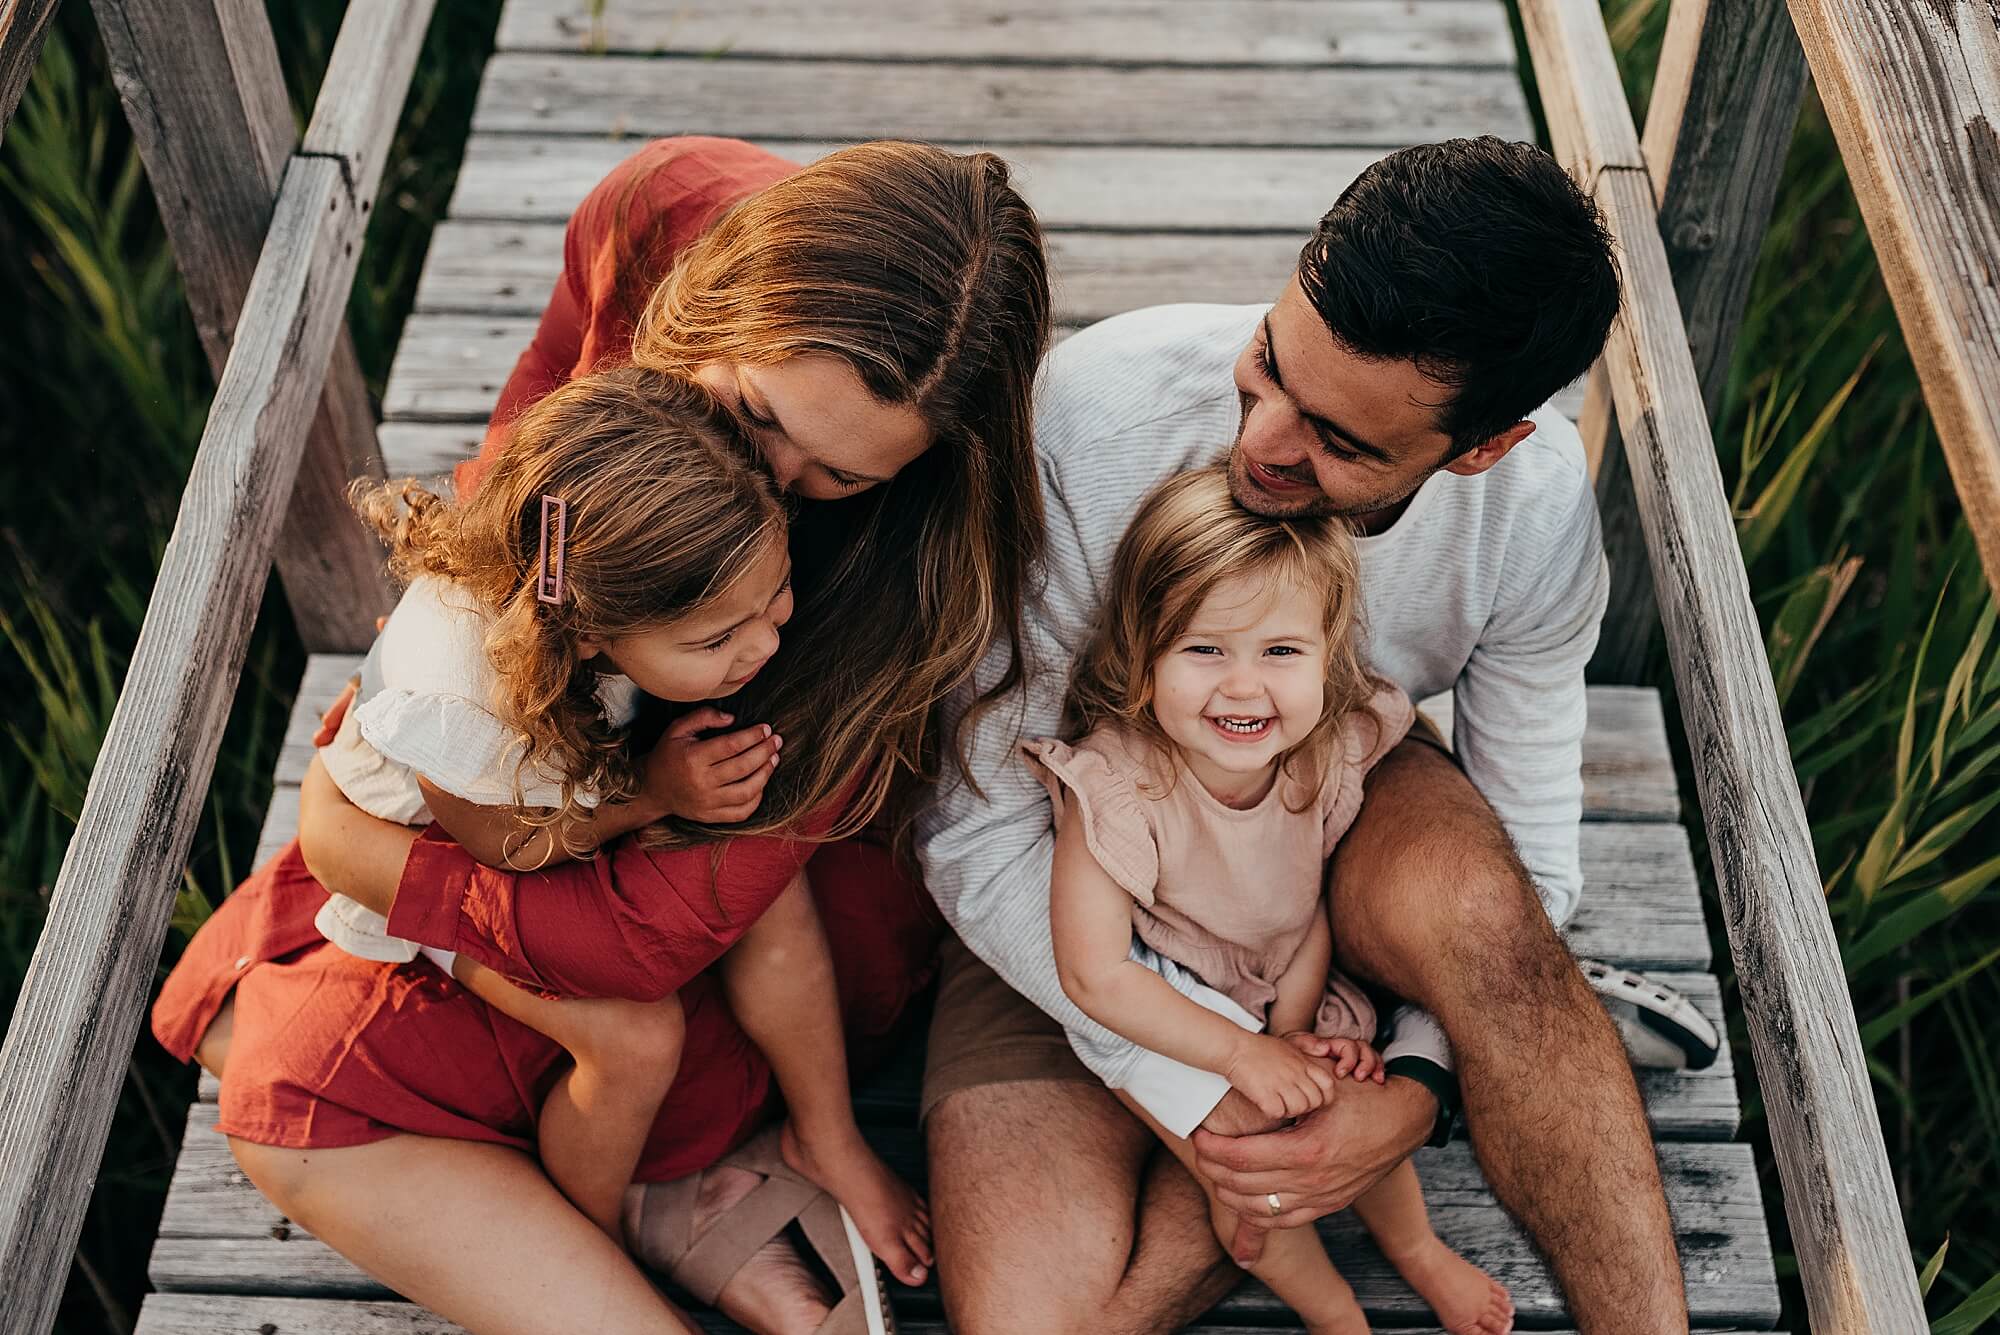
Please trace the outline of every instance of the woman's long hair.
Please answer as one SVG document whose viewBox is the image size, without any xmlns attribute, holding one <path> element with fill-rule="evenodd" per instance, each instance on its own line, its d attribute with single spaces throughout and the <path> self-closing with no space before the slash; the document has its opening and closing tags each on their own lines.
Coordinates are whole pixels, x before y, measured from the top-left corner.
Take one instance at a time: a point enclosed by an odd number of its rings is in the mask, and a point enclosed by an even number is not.
<svg viewBox="0 0 2000 1335">
<path fill-rule="evenodd" d="M 850 835 L 878 815 L 899 780 L 933 779 L 941 756 L 940 716 L 945 697 L 966 683 L 998 633 L 1014 645 L 1006 670 L 980 701 L 987 704 L 1020 682 L 1020 621 L 1025 585 L 1043 549 L 1044 523 L 1032 442 L 1032 382 L 1049 338 L 1050 298 L 1041 232 L 999 157 L 985 153 L 963 155 L 916 143 L 878 142 L 838 151 L 741 202 L 681 253 L 653 294 L 635 330 L 633 361 L 686 376 L 718 360 L 767 365 L 806 353 L 838 356 L 881 402 L 912 407 L 936 434 L 934 444 L 892 480 L 850 500 L 801 504 L 792 530 L 797 611 L 785 631 L 779 662 L 759 677 L 734 711 L 772 725 L 789 743 L 755 817 L 738 827 L 677 823 L 691 837 L 715 837 L 792 829 L 844 793 L 852 798 L 825 838 Z"/>
<path fill-rule="evenodd" d="M 450 580 L 491 616 L 485 650 L 498 676 L 497 697 L 483 703 L 521 735 L 527 747 L 520 766 L 562 777 L 562 802 L 550 822 L 577 812 L 579 792 L 616 802 L 636 792 L 637 770 L 622 730 L 612 726 L 598 701 L 598 670 L 578 658 L 580 636 L 613 637 L 652 629 L 706 610 L 772 545 L 786 542 L 783 503 L 732 416 L 701 386 L 673 374 L 627 366 L 582 377 L 544 396 L 513 424 L 508 445 L 473 495 L 461 504 L 440 498 L 414 481 L 354 484 L 354 503 L 389 545 L 391 570 L 404 581 L 428 573 Z M 545 558 L 543 500 L 548 495 L 566 505 L 559 601 L 543 602 L 536 593 Z"/>
<path fill-rule="evenodd" d="M 1345 714 L 1365 705 L 1376 687 L 1357 657 L 1358 561 L 1347 521 L 1337 516 L 1263 517 L 1239 506 L 1230 493 L 1226 470 L 1214 468 L 1177 474 L 1150 493 L 1117 548 L 1095 631 L 1073 668 L 1064 717 L 1065 734 L 1076 739 L 1107 723 L 1133 730 L 1171 756 L 1173 747 L 1152 711 L 1155 664 L 1187 630 L 1205 600 L 1224 580 L 1249 575 L 1274 586 L 1287 581 L 1311 592 L 1324 608 L 1322 630 L 1326 642 L 1325 705 L 1313 730 L 1279 758 L 1305 794 L 1301 810 L 1317 799 L 1327 771 L 1328 748 Z"/>
</svg>

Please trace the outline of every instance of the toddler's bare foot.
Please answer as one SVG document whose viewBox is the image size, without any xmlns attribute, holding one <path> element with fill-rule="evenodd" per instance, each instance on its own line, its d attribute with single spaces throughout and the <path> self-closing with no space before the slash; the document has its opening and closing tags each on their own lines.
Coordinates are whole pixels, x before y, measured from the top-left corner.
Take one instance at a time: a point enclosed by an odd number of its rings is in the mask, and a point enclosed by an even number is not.
<svg viewBox="0 0 2000 1335">
<path fill-rule="evenodd" d="M 827 1191 L 847 1210 L 868 1246 L 897 1279 L 910 1286 L 922 1285 L 933 1262 L 930 1215 L 924 1199 L 885 1165 L 857 1134 L 840 1144 L 810 1142 L 798 1133 L 795 1122 L 787 1121 L 781 1131 L 780 1144 L 785 1161 L 796 1171 Z"/>
<path fill-rule="evenodd" d="M 1411 1287 L 1432 1307 L 1444 1328 L 1453 1335 L 1509 1335 L 1513 1330 L 1514 1305 L 1505 1287 L 1434 1237 L 1405 1254 L 1387 1254 L 1387 1258 Z"/>
<path fill-rule="evenodd" d="M 792 1243 L 781 1235 L 758 1250 L 718 1293 L 717 1307 L 729 1318 L 759 1335 L 810 1335 L 823 1324 L 831 1310 L 832 1299 Z M 693 1208 L 692 1235 L 697 1239 L 764 1180 L 761 1175 L 743 1168 L 716 1166 L 703 1171 Z M 625 1216 L 627 1238 L 644 1238 L 645 1187 L 633 1187 L 628 1193 Z M 636 1258 L 654 1270 L 662 1269 L 659 1259 L 650 1257 L 639 1247 Z"/>
</svg>

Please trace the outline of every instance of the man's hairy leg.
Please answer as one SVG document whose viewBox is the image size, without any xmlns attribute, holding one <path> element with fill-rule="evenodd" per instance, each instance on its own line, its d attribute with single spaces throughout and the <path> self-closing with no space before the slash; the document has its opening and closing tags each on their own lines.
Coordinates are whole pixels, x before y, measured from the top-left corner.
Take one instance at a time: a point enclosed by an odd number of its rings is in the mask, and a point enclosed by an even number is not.
<svg viewBox="0 0 2000 1335">
<path fill-rule="evenodd" d="M 949 1324 L 957 1334 L 1156 1335 L 1186 1325 L 1229 1291 L 1240 1277 L 1214 1239 L 1204 1196 L 1187 1171 L 1103 1087 L 1072 1081 L 1033 1081 L 982 1086 L 953 1093 L 939 1102 L 926 1121 L 931 1199 L 939 1278 Z"/>
<path fill-rule="evenodd" d="M 1360 817 L 1341 843 L 1332 870 L 1334 927 L 1339 963 L 1430 1010 L 1451 1039 L 1472 1147 L 1497 1197 L 1547 1253 L 1581 1331 L 1634 1335 L 1687 1330 L 1684 1284 L 1644 1108 L 1615 1029 L 1549 920 L 1502 827 L 1468 780 L 1443 754 L 1419 741 L 1406 741 L 1372 773 Z"/>
</svg>

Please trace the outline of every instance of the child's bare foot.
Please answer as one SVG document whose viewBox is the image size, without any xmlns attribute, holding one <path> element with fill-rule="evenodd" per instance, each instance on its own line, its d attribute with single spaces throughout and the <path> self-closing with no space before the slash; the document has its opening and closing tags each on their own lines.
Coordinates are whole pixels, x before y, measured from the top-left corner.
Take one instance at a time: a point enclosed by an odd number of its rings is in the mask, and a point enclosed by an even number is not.
<svg viewBox="0 0 2000 1335">
<path fill-rule="evenodd" d="M 922 1285 L 934 1260 L 927 1203 L 877 1156 L 856 1134 L 850 1144 L 828 1145 L 810 1143 L 797 1132 L 795 1122 L 787 1121 L 781 1130 L 780 1145 L 785 1161 L 796 1171 L 824 1189 L 846 1209 L 869 1247 L 897 1279 L 910 1286 Z"/>
<path fill-rule="evenodd" d="M 1513 1330 L 1514 1305 L 1506 1288 L 1434 1236 L 1409 1252 L 1386 1256 L 1402 1277 L 1433 1309 L 1445 1330 L 1454 1335 L 1509 1335 Z"/>
</svg>

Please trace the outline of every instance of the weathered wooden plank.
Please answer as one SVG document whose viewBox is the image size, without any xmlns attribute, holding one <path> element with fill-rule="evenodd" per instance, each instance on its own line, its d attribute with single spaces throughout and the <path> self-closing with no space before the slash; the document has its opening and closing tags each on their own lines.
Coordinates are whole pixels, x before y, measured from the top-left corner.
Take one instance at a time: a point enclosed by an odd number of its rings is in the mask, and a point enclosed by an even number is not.
<svg viewBox="0 0 2000 1335">
<path fill-rule="evenodd" d="M 238 1172 L 223 1140 L 212 1133 L 214 1108 L 197 1104 L 191 1111 L 181 1166 L 152 1260 L 151 1279 L 160 1290 L 326 1297 L 386 1297 L 387 1291 L 268 1204 Z M 1662 1173 L 1676 1225 L 1692 1308 L 1700 1324 L 1769 1324 L 1779 1314 L 1771 1255 L 1749 1146 L 1731 1144 L 1666 1143 L 1659 1146 Z M 1522 1233 L 1494 1202 L 1465 1143 L 1416 1155 L 1434 1220 L 1442 1237 L 1508 1284 L 1524 1320 L 1545 1323 L 1562 1318 L 1562 1304 L 1546 1269 Z M 1420 1319 L 1428 1313 L 1387 1266 L 1349 1215 L 1342 1214 L 1320 1225 L 1342 1269 L 1371 1315 L 1392 1320 Z M 876 1129 L 869 1133 L 891 1166 L 921 1184 L 925 1165 L 916 1131 Z M 1284 1311 L 1262 1285 L 1246 1284 L 1216 1309 L 1218 1318 L 1269 1321 Z M 915 1312 L 937 1310 L 933 1289 L 901 1294 Z"/>
<path fill-rule="evenodd" d="M 1679 820 L 1680 812 L 1678 787 L 1658 692 L 1647 687 L 1592 687 L 1587 694 L 1587 722 L 1582 761 L 1585 820 Z M 1424 700 L 1419 707 L 1449 742 L 1452 736 L 1452 696 L 1448 693 Z"/>
<path fill-rule="evenodd" d="M 339 161 L 294 156 L 280 183 L 266 245 L 244 299 L 241 330 L 225 366 L 127 674 L 0 1055 L 0 1272 L 8 1276 L 10 1302 L 0 1309 L 0 1331 L 20 1335 L 47 1330 L 58 1302 L 213 764 L 275 544 L 342 319 L 342 295 L 352 283 L 366 220 Z M 395 0 L 356 0 L 351 17 Z"/>
<path fill-rule="evenodd" d="M 1719 404 L 1751 279 L 1774 202 L 1806 79 L 1805 61 L 1792 26 L 1780 8 L 1766 0 L 1674 0 L 1641 144 L 1660 206 L 1659 226 L 1688 335 L 1694 366 L 1711 419 Z M 1641 680 L 1659 617 L 1616 420 L 1604 413 L 1599 440 L 1586 439 L 1586 448 L 1599 458 L 1598 496 L 1614 586 L 1591 673 L 1599 681 Z"/>
<path fill-rule="evenodd" d="M 1007 145 L 1001 150 L 1015 170 L 1019 187 L 1045 227 L 1132 230 L 1277 230 L 1302 241 L 1317 220 L 1359 171 L 1386 151 L 1380 148 L 1242 149 L 1025 145 Z M 561 222 L 609 171 L 641 146 L 643 140 L 601 132 L 592 135 L 474 134 L 468 142 L 451 205 L 453 218 Z M 793 161 L 810 162 L 841 145 L 824 141 L 763 138 L 759 145 Z M 955 143 L 948 146 L 964 152 L 980 144 Z"/>
<path fill-rule="evenodd" d="M 463 1329 L 412 1305 L 393 1301 L 350 1301 L 174 1293 L 147 1296 L 136 1329 L 138 1335 L 465 1335 Z M 1273 1335 L 1273 1327 L 1224 1326 L 1204 1321 L 1185 1328 L 1188 1335 Z M 904 1335 L 950 1335 L 940 1320 L 899 1318 L 898 1327 Z M 713 1312 L 690 1313 L 705 1331 L 733 1335 L 741 1329 Z M 1405 1329 L 1404 1335 L 1445 1335 L 1434 1327 Z M 1571 1332 L 1552 1332 L 1548 1335 L 1575 1335 Z"/>
<path fill-rule="evenodd" d="M 342 163 L 357 207 L 365 216 L 372 208 L 406 90 L 419 57 L 432 6 L 427 4 L 403 5 L 354 5 L 345 13 L 338 41 L 323 76 L 323 87 L 332 93 L 318 99 L 300 144 L 303 154 L 336 158 Z"/>
<path fill-rule="evenodd" d="M 278 182 L 298 136 L 266 12 L 260 0 L 207 0 L 173 7 L 127 0 L 93 0 L 99 30 L 178 265 L 211 370 L 221 376 L 272 212 Z M 379 547 L 360 527 L 345 500 L 345 487 L 357 475 L 380 475 L 382 465 L 367 391 L 350 339 L 340 332 L 287 510 L 276 562 L 302 639 L 309 649 L 355 648 L 368 642 L 374 619 L 391 602 Z M 393 115 L 401 99 L 374 99 Z"/>
<path fill-rule="evenodd" d="M 1849 997 L 1780 714 L 1657 221 L 1657 201 L 1644 167 L 1615 165 L 1637 140 L 1621 97 L 1578 102 L 1574 83 L 1617 89 L 1617 72 L 1595 0 L 1523 0 L 1524 21 L 1554 135 L 1570 167 L 1589 181 L 1615 239 L 1624 302 L 1605 356 L 1624 433 L 1738 978 L 1741 984 L 1812 1323 L 1817 1329 L 1882 1332 L 1922 1330 L 1925 1322 Z"/>
<path fill-rule="evenodd" d="M 34 68 L 49 24 L 56 9 L 56 0 L 0 0 L 0 139 L 16 109 Z"/>
<path fill-rule="evenodd" d="M 907 138 L 1005 143 L 1092 143 L 1254 146 L 1394 146 L 1457 135 L 1493 133 L 1516 139 L 1532 137 L 1523 97 L 1512 70 L 1313 68 L 1265 69 L 960 65 L 943 78 L 937 67 L 814 60 L 670 59 L 501 53 L 489 63 L 473 118 L 479 131 L 660 134 L 717 133 L 753 138 Z"/>
<path fill-rule="evenodd" d="M 2000 591 L 2000 24 L 1990 0 L 1789 0 L 1790 10 L 1838 143 L 1991 587 Z"/>
<path fill-rule="evenodd" d="M 486 427 L 483 420 L 432 423 L 400 421 L 385 422 L 380 430 L 386 470 L 391 478 L 416 477 L 443 485 L 448 483 L 450 471 L 459 461 L 477 454 Z"/>
<path fill-rule="evenodd" d="M 1219 235 L 1085 232 L 1053 232 L 1047 235 L 1057 322 L 1081 325 L 1139 307 L 1186 301 L 1237 303 L 1273 300 L 1295 269 L 1304 234 Z M 442 223 L 434 232 L 416 297 L 418 312 L 483 316 L 541 314 L 562 267 L 564 227 L 559 223 L 450 222 Z"/>
<path fill-rule="evenodd" d="M 740 0 L 691 4 L 681 0 L 623 0 L 607 6 L 578 0 L 517 0 L 504 9 L 495 45 L 504 51 L 806 57 L 880 61 L 1247 65 L 1512 65 L 1514 52 L 1504 7 L 1489 0 L 1259 0 L 1253 12 L 1230 0 L 963 0 L 947 5 L 910 6 L 897 0 Z"/>
</svg>

